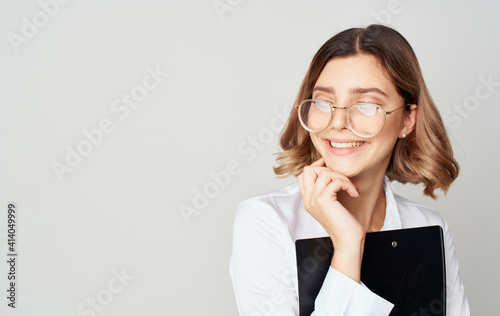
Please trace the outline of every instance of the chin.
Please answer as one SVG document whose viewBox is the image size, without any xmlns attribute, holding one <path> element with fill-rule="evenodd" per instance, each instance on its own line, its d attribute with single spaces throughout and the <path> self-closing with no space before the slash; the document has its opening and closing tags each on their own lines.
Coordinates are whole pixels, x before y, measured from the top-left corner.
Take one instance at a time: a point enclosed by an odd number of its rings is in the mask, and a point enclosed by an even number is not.
<svg viewBox="0 0 500 316">
<path fill-rule="evenodd" d="M 359 169 L 354 166 L 350 163 L 349 163 L 334 161 L 333 162 L 332 159 L 325 158 L 326 166 L 336 172 L 346 176 L 349 178 L 353 177 L 359 174 Z"/>
</svg>

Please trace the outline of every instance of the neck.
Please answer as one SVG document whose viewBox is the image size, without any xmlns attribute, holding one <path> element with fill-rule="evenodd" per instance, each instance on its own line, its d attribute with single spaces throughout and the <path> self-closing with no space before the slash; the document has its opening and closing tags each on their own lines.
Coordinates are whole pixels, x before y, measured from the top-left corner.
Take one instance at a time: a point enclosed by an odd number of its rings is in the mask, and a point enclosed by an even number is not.
<svg viewBox="0 0 500 316">
<path fill-rule="evenodd" d="M 338 199 L 345 208 L 350 211 L 363 227 L 365 232 L 380 231 L 383 225 L 385 218 L 386 203 L 385 194 L 383 187 L 384 177 L 382 176 L 372 176 L 370 177 L 362 177 L 352 178 L 351 180 L 358 189 L 360 196 L 356 198 L 353 198 L 343 191 L 339 192 Z"/>
</svg>

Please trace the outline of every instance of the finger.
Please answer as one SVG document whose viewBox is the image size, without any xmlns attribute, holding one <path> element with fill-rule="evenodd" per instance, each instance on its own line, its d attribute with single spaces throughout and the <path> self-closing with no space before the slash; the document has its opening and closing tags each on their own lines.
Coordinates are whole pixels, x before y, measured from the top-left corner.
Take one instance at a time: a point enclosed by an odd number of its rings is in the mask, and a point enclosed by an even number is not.
<svg viewBox="0 0 500 316">
<path fill-rule="evenodd" d="M 325 189 L 328 184 L 332 182 L 332 177 L 331 173 L 332 172 L 327 169 L 323 168 L 324 169 L 319 170 L 319 175 L 318 175 L 316 180 L 312 191 L 310 196 L 311 200 L 316 200 L 316 197 L 322 193 Z M 313 171 L 318 172 L 318 169 Z"/>
<path fill-rule="evenodd" d="M 324 158 L 322 157 L 320 158 L 311 164 L 310 166 L 315 167 L 323 167 L 325 164 Z"/>
<path fill-rule="evenodd" d="M 356 188 L 349 178 L 344 175 L 331 171 L 331 169 L 325 169 L 321 171 L 321 172 L 316 181 L 314 189 L 310 198 L 314 198 L 321 194 L 331 182 L 338 181 L 345 182 L 344 186 L 337 186 L 337 191 L 333 192 L 331 190 L 328 194 L 331 196 L 335 194 L 344 187 L 352 187 Z M 350 194 L 356 194 L 357 190 L 353 193 L 352 189 Z"/>
<path fill-rule="evenodd" d="M 329 168 L 325 165 L 325 161 L 323 157 L 320 158 L 312 163 L 309 167 L 315 172 L 318 177 L 324 170 L 328 170 L 332 172 L 335 176 L 334 177 L 342 178 L 346 180 L 351 181 L 346 176 L 336 172 Z"/>
<path fill-rule="evenodd" d="M 337 178 L 339 178 L 350 182 L 350 179 L 346 176 L 340 173 L 336 172 L 331 169 L 327 167 L 311 167 L 318 177 L 322 174 L 324 174 L 329 177 L 333 180 Z"/>
<path fill-rule="evenodd" d="M 301 190 L 302 195 L 304 195 L 303 180 L 303 173 L 302 173 L 297 176 L 297 181 L 299 186 L 300 192 Z"/>
<path fill-rule="evenodd" d="M 311 165 L 312 166 L 308 166 L 304 167 L 303 173 L 303 185 L 305 186 L 316 185 L 316 182 L 319 176 L 324 172 L 329 172 L 333 173 L 334 172 L 330 169 L 326 167 L 319 166 L 315 166 Z M 348 178 L 342 175 L 338 174 L 337 173 L 338 177 L 344 178 L 348 181 Z"/>
<path fill-rule="evenodd" d="M 313 167 L 305 166 L 301 175 L 302 177 L 302 192 L 304 200 L 308 200 L 314 188 L 317 177 L 317 175 L 312 168 Z"/>
<path fill-rule="evenodd" d="M 358 197 L 359 193 L 354 185 L 351 181 L 347 181 L 339 178 L 337 178 L 328 184 L 323 192 L 328 193 L 331 195 L 335 194 L 341 190 L 346 191 L 350 196 L 354 197 Z"/>
</svg>

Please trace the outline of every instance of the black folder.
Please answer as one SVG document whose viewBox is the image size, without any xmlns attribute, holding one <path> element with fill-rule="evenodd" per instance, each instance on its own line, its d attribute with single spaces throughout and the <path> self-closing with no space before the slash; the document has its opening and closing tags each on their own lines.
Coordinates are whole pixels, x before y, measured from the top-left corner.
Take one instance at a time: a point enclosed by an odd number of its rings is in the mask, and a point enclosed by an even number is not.
<svg viewBox="0 0 500 316">
<path fill-rule="evenodd" d="M 361 272 L 361 281 L 372 291 L 395 305 L 390 315 L 446 315 L 446 281 L 443 232 L 440 226 L 423 227 L 367 233 L 365 243 Z M 320 290 L 324 279 L 330 266 L 333 253 L 333 246 L 330 237 L 322 238 L 300 239 L 295 242 L 296 248 L 299 294 L 300 316 L 310 316 L 314 309 L 314 301 Z"/>
</svg>

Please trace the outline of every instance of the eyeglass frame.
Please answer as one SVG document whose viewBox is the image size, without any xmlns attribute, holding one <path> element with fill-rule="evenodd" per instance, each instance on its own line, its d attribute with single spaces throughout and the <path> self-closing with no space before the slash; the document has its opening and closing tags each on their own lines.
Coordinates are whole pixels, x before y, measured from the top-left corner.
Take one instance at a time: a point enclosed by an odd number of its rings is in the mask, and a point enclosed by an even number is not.
<svg viewBox="0 0 500 316">
<path fill-rule="evenodd" d="M 346 110 L 346 120 L 351 131 L 355 134 L 360 137 L 367 138 L 375 137 L 377 135 L 382 131 L 385 126 L 386 120 L 386 116 L 391 114 L 396 111 L 405 107 L 409 107 L 411 104 L 406 104 L 400 107 L 390 111 L 386 111 L 381 105 L 373 103 L 367 102 L 362 102 L 354 103 L 346 107 L 340 107 L 332 105 L 336 102 L 328 101 L 317 99 L 304 99 L 299 105 L 295 105 L 295 108 L 297 108 L 297 114 L 302 127 L 306 130 L 312 133 L 319 133 L 325 131 L 329 127 L 333 120 L 333 114 L 335 109 L 342 109 Z M 349 113 L 349 109 L 353 106 L 359 104 L 371 104 L 383 110 L 384 116 L 384 121 L 382 126 L 378 132 L 371 136 L 363 136 L 356 133 L 351 125 L 351 121 Z M 302 120 L 300 113 L 300 108 L 304 103 L 309 102 L 318 102 L 316 101 L 327 103 L 330 107 L 331 111 L 330 112 L 330 118 L 328 123 L 325 128 L 319 131 L 313 131 L 307 128 Z"/>
</svg>

